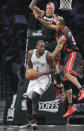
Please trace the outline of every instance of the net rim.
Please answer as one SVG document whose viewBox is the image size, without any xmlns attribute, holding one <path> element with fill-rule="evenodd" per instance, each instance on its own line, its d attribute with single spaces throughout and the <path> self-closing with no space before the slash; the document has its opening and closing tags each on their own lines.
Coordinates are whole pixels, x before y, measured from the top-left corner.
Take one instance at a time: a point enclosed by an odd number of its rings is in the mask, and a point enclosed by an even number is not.
<svg viewBox="0 0 84 131">
<path fill-rule="evenodd" d="M 62 10 L 72 10 L 72 0 L 60 0 L 60 5 L 59 9 Z"/>
</svg>

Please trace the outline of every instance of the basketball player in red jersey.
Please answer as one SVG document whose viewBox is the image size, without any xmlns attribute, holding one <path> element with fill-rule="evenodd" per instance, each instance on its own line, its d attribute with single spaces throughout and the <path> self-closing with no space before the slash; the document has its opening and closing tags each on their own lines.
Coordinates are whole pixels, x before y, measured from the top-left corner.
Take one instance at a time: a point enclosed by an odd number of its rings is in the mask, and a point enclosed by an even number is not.
<svg viewBox="0 0 84 131">
<path fill-rule="evenodd" d="M 49 27 L 47 28 L 55 29 L 57 31 L 56 34 L 57 46 L 53 53 L 53 57 L 57 57 L 55 56 L 63 49 L 64 49 L 66 53 L 65 62 L 64 77 L 64 86 L 65 88 L 68 101 L 68 110 L 65 114 L 64 116 L 63 114 L 63 118 L 67 117 L 71 115 L 78 110 L 74 107 L 73 108 L 72 99 L 72 84 L 73 84 L 79 89 L 80 95 L 78 99 L 79 102 L 83 100 L 81 99 L 84 99 L 84 89 L 83 91 L 82 87 L 77 79 L 77 70 L 79 66 L 81 58 L 81 56 L 79 52 L 79 50 L 77 46 L 73 36 L 69 28 L 65 26 L 65 23 L 63 19 L 59 19 L 58 21 L 57 19 L 56 25 L 53 25 L 49 23 L 48 23 L 45 25 Z"/>
<path fill-rule="evenodd" d="M 36 5 L 38 1 L 39 0 L 32 0 L 29 6 L 30 8 L 33 12 L 35 17 L 38 16 L 43 19 L 43 20 L 51 23 L 56 25 L 56 22 L 58 18 L 63 18 L 54 13 L 55 9 L 55 6 L 53 2 L 48 2 L 46 6 L 46 11 L 40 10 Z M 42 24 L 42 37 L 46 44 L 46 49 L 51 52 L 55 49 L 56 45 L 55 36 L 55 30 L 50 29 L 45 27 L 46 26 Z M 40 21 L 41 23 L 43 22 L 41 21 Z"/>
</svg>

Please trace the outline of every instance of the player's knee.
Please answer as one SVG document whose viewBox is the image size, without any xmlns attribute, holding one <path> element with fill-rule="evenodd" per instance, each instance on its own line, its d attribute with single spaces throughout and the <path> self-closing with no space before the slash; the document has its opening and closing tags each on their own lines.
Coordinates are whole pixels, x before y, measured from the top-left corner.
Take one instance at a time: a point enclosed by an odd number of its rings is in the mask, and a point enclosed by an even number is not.
<svg viewBox="0 0 84 131">
<path fill-rule="evenodd" d="M 68 72 L 67 72 L 65 73 L 64 74 L 64 78 L 67 78 Z"/>
<path fill-rule="evenodd" d="M 68 90 L 72 89 L 72 83 L 69 81 L 64 81 L 64 89 L 66 90 Z"/>
<path fill-rule="evenodd" d="M 40 95 L 38 93 L 34 92 L 32 94 L 32 102 L 38 102 L 39 100 Z"/>
<path fill-rule="evenodd" d="M 27 104 L 28 114 L 32 114 L 32 100 L 28 98 L 27 100 Z"/>
<path fill-rule="evenodd" d="M 38 104 L 40 95 L 34 92 L 32 95 L 32 111 L 38 111 Z"/>
<path fill-rule="evenodd" d="M 72 95 L 72 89 L 66 90 L 67 94 L 68 92 L 68 97 L 71 97 Z"/>
</svg>

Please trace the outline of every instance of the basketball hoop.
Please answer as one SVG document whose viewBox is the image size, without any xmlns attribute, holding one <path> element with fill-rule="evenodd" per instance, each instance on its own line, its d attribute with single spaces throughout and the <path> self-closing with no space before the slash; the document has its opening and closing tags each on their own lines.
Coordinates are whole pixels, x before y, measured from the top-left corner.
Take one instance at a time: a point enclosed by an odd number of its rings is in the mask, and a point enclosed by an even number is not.
<svg viewBox="0 0 84 131">
<path fill-rule="evenodd" d="M 60 0 L 60 5 L 59 9 L 64 10 L 71 10 L 72 8 L 72 0 Z"/>
</svg>

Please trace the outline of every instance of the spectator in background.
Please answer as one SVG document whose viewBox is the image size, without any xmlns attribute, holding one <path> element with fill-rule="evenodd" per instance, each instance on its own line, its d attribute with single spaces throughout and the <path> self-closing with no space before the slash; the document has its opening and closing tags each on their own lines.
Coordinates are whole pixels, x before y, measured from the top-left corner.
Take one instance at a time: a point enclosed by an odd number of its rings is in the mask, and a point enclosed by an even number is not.
<svg viewBox="0 0 84 131">
<path fill-rule="evenodd" d="M 84 44 L 82 43 L 81 42 L 80 49 L 81 52 L 82 54 L 84 60 Z"/>
<path fill-rule="evenodd" d="M 4 52 L 2 60 L 2 68 L 4 73 L 10 75 L 11 75 L 12 69 L 11 70 L 13 60 L 13 56 L 12 52 L 8 49 L 5 49 Z"/>
<path fill-rule="evenodd" d="M 16 92 L 18 87 L 19 81 L 20 83 L 23 79 L 22 70 L 23 72 L 23 64 L 20 57 L 17 57 L 15 61 L 12 65 L 12 73 L 13 71 L 12 78 L 12 88 L 14 92 Z"/>
<path fill-rule="evenodd" d="M 22 40 L 24 40 L 23 36 L 25 35 L 23 33 L 25 32 L 21 32 L 18 34 L 17 43 L 16 42 L 17 45 L 20 49 L 24 47 L 24 41 Z"/>
<path fill-rule="evenodd" d="M 2 18 L 4 26 L 8 27 L 10 24 L 10 22 L 7 10 L 8 8 L 8 6 L 7 5 L 3 5 L 1 11 L 2 9 Z"/>
<path fill-rule="evenodd" d="M 80 65 L 78 72 L 78 77 L 79 81 L 84 89 L 84 60 L 81 60 Z"/>
<path fill-rule="evenodd" d="M 82 86 L 84 90 L 84 60 L 81 60 L 80 65 L 80 67 L 78 69 L 78 80 Z M 75 87 L 73 85 L 73 101 L 77 103 L 77 100 L 80 94 L 79 95 L 79 90 Z"/>
</svg>

